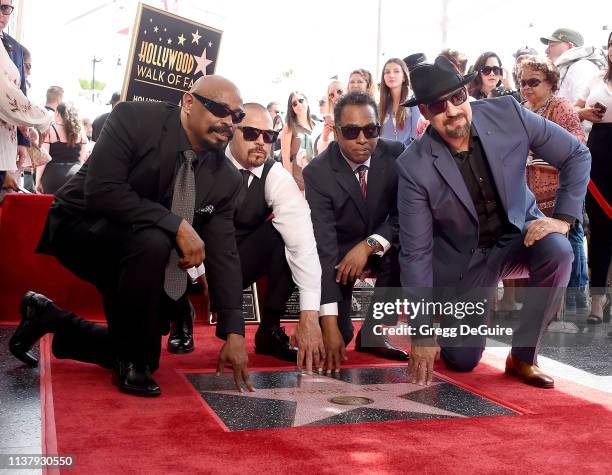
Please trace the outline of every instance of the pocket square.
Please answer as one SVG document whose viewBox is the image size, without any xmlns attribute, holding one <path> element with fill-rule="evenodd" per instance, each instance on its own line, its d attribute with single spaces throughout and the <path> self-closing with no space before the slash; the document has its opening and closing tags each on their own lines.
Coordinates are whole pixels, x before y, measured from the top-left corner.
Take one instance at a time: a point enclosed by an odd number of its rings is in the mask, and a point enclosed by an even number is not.
<svg viewBox="0 0 612 475">
<path fill-rule="evenodd" d="M 195 213 L 202 216 L 211 215 L 214 213 L 215 207 L 211 204 L 208 205 L 195 211 Z"/>
</svg>

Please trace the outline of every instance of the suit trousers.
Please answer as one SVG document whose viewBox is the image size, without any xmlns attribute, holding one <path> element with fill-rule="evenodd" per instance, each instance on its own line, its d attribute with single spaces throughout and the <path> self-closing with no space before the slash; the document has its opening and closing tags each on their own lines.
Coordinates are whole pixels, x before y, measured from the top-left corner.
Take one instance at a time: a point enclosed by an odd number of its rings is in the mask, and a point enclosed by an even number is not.
<svg viewBox="0 0 612 475">
<path fill-rule="evenodd" d="M 367 268 L 376 275 L 376 282 L 375 287 L 378 289 L 387 287 L 392 288 L 397 288 L 401 287 L 398 254 L 398 249 L 393 245 L 382 257 L 374 255 L 369 258 Z M 352 297 L 354 282 L 341 286 L 343 298 L 338 304 L 338 325 L 346 346 L 352 341 L 354 334 L 354 328 L 351 317 Z M 397 317 L 391 318 L 386 318 L 381 321 L 374 320 L 372 311 L 368 310 L 366 317 L 362 325 L 362 330 L 365 331 L 364 335 L 367 335 L 367 339 L 362 339 L 363 346 L 372 346 L 372 327 L 377 324 L 382 323 L 386 325 L 395 325 Z"/>
<path fill-rule="evenodd" d="M 107 326 L 89 322 L 69 312 L 62 311 L 53 306 L 50 311 L 55 312 L 59 324 L 53 339 L 52 349 L 56 357 L 74 359 L 109 367 L 116 358 L 149 365 L 153 371 L 158 368 L 161 348 L 162 318 L 164 308 L 171 303 L 163 289 L 165 269 L 175 240 L 172 236 L 159 228 L 149 227 L 135 230 L 129 225 L 102 221 L 98 225 L 75 218 L 55 207 L 49 212 L 63 214 L 54 220 L 57 224 L 52 235 L 51 244 L 54 254 L 63 265 L 81 278 L 95 285 L 102 295 Z"/>
<path fill-rule="evenodd" d="M 492 248 L 480 248 L 475 250 L 467 270 L 457 287 L 459 292 L 477 288 L 490 289 L 493 293 L 501 279 L 528 277 L 528 288 L 539 288 L 538 298 L 526 299 L 520 312 L 518 328 L 513 333 L 512 354 L 521 360 L 530 364 L 537 364 L 537 355 L 540 341 L 548 325 L 559 309 L 564 292 L 570 277 L 573 258 L 573 251 L 567 237 L 553 232 L 530 247 L 523 246 L 524 236 L 518 233 L 502 235 Z M 444 339 L 440 337 L 441 357 L 449 368 L 458 371 L 471 371 L 481 359 L 487 337 L 478 335 L 464 339 L 461 346 L 445 346 Z M 441 326 L 450 326 L 462 324 L 460 319 L 444 319 Z M 489 321 L 486 314 L 485 321 Z"/>
</svg>

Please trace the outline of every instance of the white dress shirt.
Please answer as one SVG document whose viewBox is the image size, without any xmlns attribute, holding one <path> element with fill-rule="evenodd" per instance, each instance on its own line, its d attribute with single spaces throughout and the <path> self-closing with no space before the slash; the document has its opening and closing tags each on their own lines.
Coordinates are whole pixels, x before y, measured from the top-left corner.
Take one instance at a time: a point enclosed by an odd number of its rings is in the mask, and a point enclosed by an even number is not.
<svg viewBox="0 0 612 475">
<path fill-rule="evenodd" d="M 365 178 L 367 184 L 371 157 L 361 163 L 355 163 L 350 160 L 341 152 L 342 156 L 353 171 L 358 182 L 359 182 L 359 175 L 357 169 L 363 165 L 367 167 Z M 338 315 L 338 302 L 333 302 L 331 303 L 323 304 L 320 308 L 320 315 Z M 379 256 L 382 256 L 390 249 L 391 245 L 388 240 L 377 234 L 372 234 L 370 237 L 374 239 L 381 244 L 384 250 L 374 253 Z"/>
<path fill-rule="evenodd" d="M 295 282 L 299 290 L 300 296 L 300 309 L 315 311 L 319 310 L 321 295 L 321 268 L 316 246 L 309 206 L 299 189 L 294 179 L 280 162 L 276 162 L 271 168 L 267 176 L 264 188 L 264 194 L 266 202 L 273 211 L 272 224 L 281 235 L 285 244 L 285 254 Z M 248 169 L 251 173 L 248 182 L 249 187 L 253 179 L 261 179 L 264 165 Z M 231 163 L 239 170 L 246 169 L 233 157 L 229 145 L 226 149 L 226 154 Z"/>
</svg>

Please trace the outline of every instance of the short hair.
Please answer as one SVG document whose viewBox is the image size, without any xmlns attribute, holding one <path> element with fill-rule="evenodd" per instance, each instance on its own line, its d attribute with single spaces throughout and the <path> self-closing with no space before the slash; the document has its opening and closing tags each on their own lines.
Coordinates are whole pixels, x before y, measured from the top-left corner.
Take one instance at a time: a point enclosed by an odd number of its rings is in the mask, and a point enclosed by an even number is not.
<svg viewBox="0 0 612 475">
<path fill-rule="evenodd" d="M 268 111 L 275 105 L 279 106 L 280 108 L 280 103 L 275 101 L 273 101 L 267 104 L 266 108 Z"/>
<path fill-rule="evenodd" d="M 531 56 L 526 58 L 519 63 L 517 76 L 520 81 L 523 71 L 527 68 L 537 72 L 542 72 L 545 76 L 545 80 L 551 85 L 553 94 L 559 89 L 559 83 L 560 75 L 558 69 L 553 62 L 546 58 L 535 56 Z"/>
<path fill-rule="evenodd" d="M 440 55 L 446 57 L 455 67 L 460 74 L 465 75 L 467 63 L 467 58 L 465 54 L 457 50 L 448 48 L 441 51 Z"/>
<path fill-rule="evenodd" d="M 340 124 L 341 114 L 345 107 L 350 106 L 356 106 L 363 105 L 372 107 L 376 118 L 378 118 L 378 110 L 377 105 L 373 98 L 369 94 L 361 92 L 352 92 L 341 97 L 334 107 L 334 120 L 336 124 Z"/>
<path fill-rule="evenodd" d="M 54 101 L 59 101 L 62 97 L 64 93 L 64 91 L 62 87 L 58 86 L 53 86 L 49 87 L 46 94 L 46 98 L 47 102 Z"/>
<path fill-rule="evenodd" d="M 31 60 L 31 54 L 29 50 L 26 47 L 22 45 L 22 49 L 24 61 L 26 58 L 30 58 Z"/>
</svg>

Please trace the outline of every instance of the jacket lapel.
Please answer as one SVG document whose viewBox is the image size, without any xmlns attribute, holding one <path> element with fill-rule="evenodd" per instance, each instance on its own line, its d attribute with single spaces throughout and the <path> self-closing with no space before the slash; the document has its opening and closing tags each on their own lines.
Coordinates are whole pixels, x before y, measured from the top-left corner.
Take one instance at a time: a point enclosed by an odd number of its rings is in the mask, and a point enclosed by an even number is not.
<svg viewBox="0 0 612 475">
<path fill-rule="evenodd" d="M 374 216 L 376 208 L 381 205 L 380 204 L 381 197 L 384 189 L 387 164 L 388 161 L 382 160 L 380 148 L 376 147 L 370 161 L 370 165 L 367 178 L 367 202 L 368 216 Z"/>
<path fill-rule="evenodd" d="M 443 178 L 447 183 L 464 206 L 470 213 L 476 222 L 478 222 L 478 217 L 471 197 L 459 170 L 448 148 L 442 142 L 435 132 L 432 135 L 431 148 L 431 152 L 434 157 L 434 165 Z"/>
<path fill-rule="evenodd" d="M 333 152 L 330 157 L 332 168 L 336 174 L 336 178 L 339 184 L 349 195 L 353 200 L 365 224 L 369 222 L 368 215 L 368 211 L 365 200 L 362 195 L 360 186 L 355 174 L 342 156 L 338 145 L 334 141 L 333 145 Z"/>
<path fill-rule="evenodd" d="M 209 154 L 201 165 L 196 178 L 196 197 L 195 208 L 196 210 L 209 204 L 210 195 L 218 181 L 215 177 L 219 169 L 220 161 L 225 159 L 224 152 L 222 151 Z"/>
<path fill-rule="evenodd" d="M 174 177 L 177 158 L 179 151 L 179 134 L 182 126 L 180 122 L 180 108 L 175 109 L 168 116 L 165 122 L 159 144 L 160 168 L 158 186 L 158 196 L 162 200 Z"/>
</svg>

